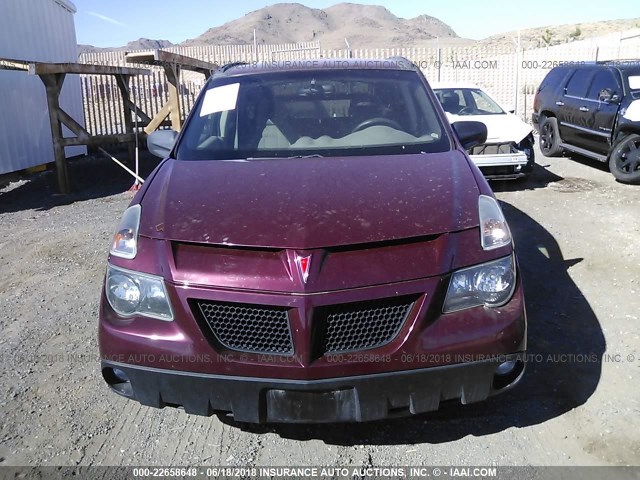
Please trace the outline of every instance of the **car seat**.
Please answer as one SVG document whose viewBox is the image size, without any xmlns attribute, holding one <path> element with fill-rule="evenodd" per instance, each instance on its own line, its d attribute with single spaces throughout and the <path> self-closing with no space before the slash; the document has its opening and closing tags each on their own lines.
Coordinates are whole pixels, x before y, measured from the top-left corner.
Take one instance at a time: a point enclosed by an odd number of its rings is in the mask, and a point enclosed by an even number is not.
<svg viewBox="0 0 640 480">
<path fill-rule="evenodd" d="M 460 111 L 461 107 L 459 103 L 459 97 L 456 93 L 452 92 L 443 92 L 441 101 L 443 109 L 447 112 L 455 115 Z"/>
</svg>

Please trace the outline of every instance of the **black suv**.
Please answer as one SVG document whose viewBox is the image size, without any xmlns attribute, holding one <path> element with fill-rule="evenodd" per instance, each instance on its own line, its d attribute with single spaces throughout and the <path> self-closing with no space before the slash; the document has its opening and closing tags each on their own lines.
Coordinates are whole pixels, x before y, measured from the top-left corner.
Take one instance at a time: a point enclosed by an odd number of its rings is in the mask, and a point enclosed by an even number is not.
<svg viewBox="0 0 640 480">
<path fill-rule="evenodd" d="M 640 185 L 640 60 L 624 61 L 561 65 L 551 70 L 538 88 L 534 102 L 533 124 L 540 134 L 540 147 L 542 154 L 549 157 L 561 155 L 564 151 L 574 152 L 609 164 L 610 171 L 618 181 Z"/>
</svg>

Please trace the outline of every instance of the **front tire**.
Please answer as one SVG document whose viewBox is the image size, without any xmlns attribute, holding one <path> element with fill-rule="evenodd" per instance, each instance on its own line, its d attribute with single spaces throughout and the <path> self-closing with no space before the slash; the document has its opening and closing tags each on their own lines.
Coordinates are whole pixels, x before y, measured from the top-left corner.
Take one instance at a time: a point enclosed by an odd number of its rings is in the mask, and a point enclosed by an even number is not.
<svg viewBox="0 0 640 480">
<path fill-rule="evenodd" d="M 542 154 L 547 157 L 553 157 L 561 155 L 563 150 L 560 146 L 561 142 L 558 126 L 557 119 L 553 117 L 545 117 L 541 125 L 540 130 L 539 144 Z"/>
<path fill-rule="evenodd" d="M 609 155 L 609 167 L 612 174 L 619 182 L 631 184 L 640 184 L 640 135 L 636 134 L 631 134 L 617 139 L 612 148 Z"/>
</svg>

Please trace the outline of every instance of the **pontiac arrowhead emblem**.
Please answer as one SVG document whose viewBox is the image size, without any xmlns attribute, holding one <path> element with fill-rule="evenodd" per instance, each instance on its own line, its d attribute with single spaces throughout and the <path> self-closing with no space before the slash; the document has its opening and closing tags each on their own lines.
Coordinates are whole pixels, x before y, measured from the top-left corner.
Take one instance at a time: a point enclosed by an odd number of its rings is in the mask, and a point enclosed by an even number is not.
<svg viewBox="0 0 640 480">
<path fill-rule="evenodd" d="M 298 268 L 298 270 L 304 283 L 306 284 L 309 274 L 310 265 L 311 259 L 311 255 L 307 256 L 299 256 L 297 253 L 295 256 L 295 262 Z"/>
</svg>

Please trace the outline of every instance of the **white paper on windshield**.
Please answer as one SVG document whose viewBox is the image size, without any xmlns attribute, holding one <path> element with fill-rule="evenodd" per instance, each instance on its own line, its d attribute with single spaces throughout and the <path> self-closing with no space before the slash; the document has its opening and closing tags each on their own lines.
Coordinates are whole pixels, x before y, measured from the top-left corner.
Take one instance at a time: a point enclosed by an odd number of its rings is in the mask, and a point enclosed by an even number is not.
<svg viewBox="0 0 640 480">
<path fill-rule="evenodd" d="M 238 93 L 240 84 L 238 83 L 231 84 L 212 88 L 206 91 L 201 108 L 200 113 L 200 117 L 218 112 L 233 110 L 236 108 Z"/>
<path fill-rule="evenodd" d="M 628 81 L 629 79 L 629 83 L 630 89 L 637 90 L 635 89 L 640 89 L 640 76 L 635 75 L 637 76 L 629 76 Z"/>
</svg>

